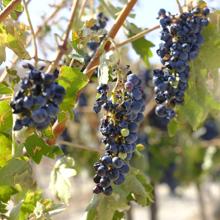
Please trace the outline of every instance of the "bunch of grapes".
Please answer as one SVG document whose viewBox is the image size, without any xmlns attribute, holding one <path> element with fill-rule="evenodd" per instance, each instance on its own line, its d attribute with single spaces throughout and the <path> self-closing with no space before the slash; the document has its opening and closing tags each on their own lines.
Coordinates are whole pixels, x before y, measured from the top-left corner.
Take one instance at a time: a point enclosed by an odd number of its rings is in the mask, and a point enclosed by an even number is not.
<svg viewBox="0 0 220 220">
<path fill-rule="evenodd" d="M 102 30 L 104 30 L 107 24 L 108 18 L 101 12 L 97 15 L 97 19 L 96 24 L 93 25 L 90 29 L 96 32 Z M 94 52 L 96 51 L 104 37 L 104 36 L 99 40 L 101 41 L 96 42 L 98 41 L 92 41 L 88 42 L 88 44 L 87 45 L 90 50 Z"/>
<path fill-rule="evenodd" d="M 138 129 L 138 124 L 142 121 L 144 117 L 143 113 L 145 105 L 144 95 L 141 86 L 141 81 L 137 75 L 133 74 L 129 71 L 126 76 L 117 79 L 116 86 L 111 92 L 107 84 L 101 84 L 97 89 L 98 96 L 93 110 L 97 113 L 104 109 L 105 113 L 101 121 L 100 131 L 103 136 L 102 140 L 105 145 L 105 154 L 101 157 L 99 161 L 94 164 L 96 174 L 94 178 L 96 185 L 93 191 L 97 194 L 102 192 L 106 195 L 110 195 L 112 192 L 112 183 L 119 185 L 123 183 L 125 179 L 125 175 L 129 172 L 129 168 L 128 161 L 131 160 L 133 154 L 136 146 L 138 137 L 137 133 Z"/>
<path fill-rule="evenodd" d="M 59 105 L 62 101 L 64 97 L 65 93 L 65 89 L 56 82 L 55 81 L 58 76 L 58 72 L 57 70 L 52 74 L 48 74 L 44 73 L 40 70 L 34 68 L 32 65 L 28 64 L 27 66 L 23 66 L 29 69 L 27 76 L 22 79 L 20 83 L 20 87 L 13 98 L 11 102 L 11 106 L 13 110 L 13 113 L 18 115 L 14 126 L 14 130 L 19 130 L 25 127 L 32 127 L 41 130 L 45 128 L 56 120 L 59 109 Z"/>
<path fill-rule="evenodd" d="M 160 9 L 159 13 L 160 23 L 162 29 L 161 34 L 161 40 L 163 41 L 160 45 L 157 53 L 161 58 L 161 62 L 163 65 L 162 69 L 158 69 L 154 70 L 153 83 L 154 81 L 156 95 L 155 99 L 158 105 L 155 111 L 158 116 L 165 118 L 169 120 L 175 116 L 175 111 L 171 108 L 178 104 L 182 104 L 184 101 L 184 93 L 188 85 L 189 72 L 190 72 L 189 62 L 198 55 L 199 49 L 204 40 L 201 34 L 202 28 L 208 25 L 207 15 L 209 14 L 209 9 L 197 7 L 189 11 L 185 12 L 178 16 L 167 14 L 164 9 Z"/>
</svg>

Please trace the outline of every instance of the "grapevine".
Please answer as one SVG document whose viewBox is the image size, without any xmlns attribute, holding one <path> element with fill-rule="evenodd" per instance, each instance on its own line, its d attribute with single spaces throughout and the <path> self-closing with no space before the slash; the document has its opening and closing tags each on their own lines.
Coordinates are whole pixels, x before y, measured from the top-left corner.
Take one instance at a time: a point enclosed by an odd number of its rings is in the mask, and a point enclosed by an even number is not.
<svg viewBox="0 0 220 220">
<path fill-rule="evenodd" d="M 220 93 L 219 60 L 220 52 L 219 11 L 215 0 L 206 2 L 202 0 L 143 1 L 131 0 L 124 1 L 96 0 L 62 0 L 38 3 L 34 0 L 2 0 L 0 6 L 0 176 L 0 220 L 52 219 L 59 213 L 58 219 L 117 220 L 136 220 L 135 216 L 140 214 L 140 219 L 145 219 L 137 205 L 143 206 L 142 212 L 150 212 L 151 220 L 158 220 L 163 212 L 163 219 L 181 219 L 190 212 L 188 200 L 184 199 L 186 195 L 198 200 L 196 205 L 203 220 L 218 218 L 219 202 L 219 195 L 216 189 L 219 183 L 220 137 Z M 175 208 L 182 200 L 187 203 L 183 212 L 171 212 L 166 208 L 167 202 L 160 202 L 161 198 L 169 198 L 169 203 Z M 164 197 L 165 193 L 164 186 L 169 187 L 168 194 Z M 204 185 L 211 193 L 203 190 Z M 171 203 L 178 200 L 174 207 Z M 149 9 L 154 15 L 150 16 Z M 88 205 L 83 203 L 90 200 Z"/>
</svg>

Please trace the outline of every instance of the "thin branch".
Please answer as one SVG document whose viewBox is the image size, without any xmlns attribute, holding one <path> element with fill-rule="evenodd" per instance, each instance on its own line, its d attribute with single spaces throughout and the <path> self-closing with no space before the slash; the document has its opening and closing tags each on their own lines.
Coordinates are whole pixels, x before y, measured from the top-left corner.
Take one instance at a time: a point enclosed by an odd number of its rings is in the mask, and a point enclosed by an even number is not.
<svg viewBox="0 0 220 220">
<path fill-rule="evenodd" d="M 145 108 L 144 115 L 144 117 L 147 117 L 150 113 L 156 106 L 156 103 L 153 97 L 147 104 Z"/>
<path fill-rule="evenodd" d="M 36 37 L 40 34 L 43 29 L 43 27 L 51 21 L 57 14 L 62 8 L 65 5 L 66 1 L 67 0 L 63 0 L 60 4 L 57 5 L 55 10 L 53 11 L 51 15 L 50 15 L 46 18 L 41 26 L 39 26 L 35 34 L 36 36 Z M 0 82 L 3 82 L 4 81 L 6 76 L 7 76 L 7 70 L 5 70 L 0 76 Z M 11 67 L 15 66 L 16 62 L 17 63 L 19 59 L 20 58 L 15 55 L 13 56 L 15 56 L 13 60 L 12 59 Z M 29 38 L 27 41 L 27 42 L 25 46 L 28 47 L 30 44 L 32 40 L 32 38 Z"/>
<path fill-rule="evenodd" d="M 161 27 L 159 26 L 161 25 L 158 25 L 154 26 L 152 28 L 146 29 L 129 38 L 122 42 L 115 45 L 115 47 L 111 47 L 110 50 L 114 50 L 115 49 L 123 46 L 127 44 L 135 41 L 143 37 L 147 34 Z"/>
<path fill-rule="evenodd" d="M 64 39 L 62 45 L 61 45 L 57 54 L 55 60 L 51 66 L 49 67 L 48 72 L 51 72 L 58 64 L 60 60 L 65 53 L 67 49 L 67 45 L 68 39 L 70 32 L 71 31 L 75 16 L 76 16 L 78 4 L 79 4 L 79 0 L 74 0 L 76 1 L 72 0 L 74 1 L 72 5 L 71 12 L 70 20 L 69 21 L 66 32 L 65 33 Z"/>
<path fill-rule="evenodd" d="M 13 97 L 11 95 L 7 95 L 9 96 L 5 95 L 0 97 L 0 101 L 7 100 L 11 99 Z"/>
<path fill-rule="evenodd" d="M 94 9 L 94 0 L 89 0 L 89 2 L 92 15 L 93 14 L 95 10 Z"/>
<path fill-rule="evenodd" d="M 12 0 L 4 9 L 0 14 L 0 22 L 3 22 L 7 17 L 16 7 L 21 1 L 22 0 Z"/>
<path fill-rule="evenodd" d="M 65 145 L 76 148 L 84 150 L 96 152 L 100 154 L 104 153 L 103 152 L 103 150 L 92 147 L 86 146 L 82 144 L 81 146 L 81 144 L 77 144 L 65 141 L 58 141 L 57 144 Z"/>
<path fill-rule="evenodd" d="M 214 138 L 214 139 L 206 141 L 202 141 L 202 146 L 204 147 L 215 146 L 219 148 L 220 148 L 220 138 Z"/>
<path fill-rule="evenodd" d="M 134 6 L 137 2 L 137 0 L 130 0 L 125 6 L 120 13 L 117 18 L 114 25 L 113 26 L 110 31 L 108 35 L 107 39 L 114 39 L 121 26 L 122 26 L 125 20 Z M 90 79 L 91 75 L 92 77 L 93 71 L 90 70 L 95 66 L 99 64 L 99 59 L 100 55 L 101 55 L 99 50 L 97 50 L 93 58 L 89 63 L 86 68 L 84 72 L 85 72 Z M 111 43 L 110 41 L 107 41 L 105 46 L 105 50 L 108 51 L 110 47 Z"/>
<path fill-rule="evenodd" d="M 37 47 L 36 34 L 35 34 L 33 26 L 31 20 L 27 4 L 25 0 L 23 0 L 24 7 L 27 18 L 30 28 L 33 39 L 34 45 L 34 52 L 35 66 L 37 65 L 38 61 L 38 51 Z"/>
<path fill-rule="evenodd" d="M 176 0 L 176 2 L 178 6 L 180 14 L 184 13 L 183 12 L 182 6 L 181 5 L 179 1 L 180 0 Z"/>
<path fill-rule="evenodd" d="M 86 4 L 88 0 L 83 0 L 82 5 L 81 3 L 81 8 L 79 13 L 79 17 L 81 17 L 82 16 L 86 6 Z"/>
</svg>

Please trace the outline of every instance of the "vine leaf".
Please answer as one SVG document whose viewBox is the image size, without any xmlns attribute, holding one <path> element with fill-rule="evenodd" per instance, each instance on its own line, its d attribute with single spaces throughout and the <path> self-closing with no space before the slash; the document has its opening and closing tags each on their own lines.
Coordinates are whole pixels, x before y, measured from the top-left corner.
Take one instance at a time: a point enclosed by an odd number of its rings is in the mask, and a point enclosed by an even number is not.
<svg viewBox="0 0 220 220">
<path fill-rule="evenodd" d="M 10 186 L 4 185 L 5 186 L 0 186 L 0 213 L 3 214 L 1 213 L 6 213 L 7 211 L 7 203 L 10 199 L 12 195 L 16 194 L 18 192 L 15 188 Z"/>
<path fill-rule="evenodd" d="M 24 144 L 25 148 L 26 148 L 27 152 L 32 159 L 38 164 L 39 164 L 43 156 L 47 156 L 53 158 L 58 155 L 62 155 L 62 151 L 56 146 L 47 145 L 40 137 L 35 134 L 33 134 L 27 138 Z"/>
<path fill-rule="evenodd" d="M 132 46 L 133 48 L 136 52 L 142 59 L 147 67 L 151 66 L 150 65 L 149 58 L 153 56 L 153 54 L 151 50 L 152 47 L 154 47 L 154 44 L 150 41 L 146 40 L 143 36 L 142 38 L 136 40 L 132 42 Z M 136 34 L 142 31 L 142 29 L 137 27 L 135 24 L 131 23 L 129 25 L 129 35 L 127 36 L 131 37 Z"/>
<path fill-rule="evenodd" d="M 67 112 L 67 111 L 71 112 L 76 102 L 78 94 L 79 94 L 80 90 L 82 90 L 88 83 L 89 82 L 88 77 L 81 72 L 80 69 L 72 67 L 64 66 L 62 66 L 60 72 L 59 78 L 58 80 L 59 84 L 63 86 L 65 88 L 66 92 L 65 98 L 64 99 L 60 107 L 62 114 L 62 111 Z"/>
<path fill-rule="evenodd" d="M 194 131 L 198 129 L 203 123 L 206 119 L 210 113 L 216 112 L 220 110 L 220 100 L 216 96 L 216 89 L 218 89 L 219 77 L 218 71 L 219 65 L 218 58 L 220 55 L 220 33 L 218 25 L 218 18 L 220 14 L 220 11 L 216 11 L 215 13 L 211 14 L 211 21 L 209 25 L 204 29 L 203 33 L 204 39 L 204 43 L 201 47 L 198 57 L 190 64 L 190 77 L 189 81 L 188 88 L 184 97 L 185 100 L 183 105 L 176 108 L 177 115 L 176 119 L 173 119 L 168 126 L 169 134 L 173 136 L 180 130 L 185 126 L 189 125 Z"/>
<path fill-rule="evenodd" d="M 11 159 L 11 144 L 12 144 L 10 139 L 4 135 L 2 134 L 0 134 L 0 167 L 3 167 L 7 162 L 7 161 Z"/>
<path fill-rule="evenodd" d="M 0 186 L 0 201 L 4 202 L 6 203 L 10 198 L 10 197 L 18 192 L 14 187 L 9 186 L 5 185 L 6 186 Z"/>
<path fill-rule="evenodd" d="M 55 194 L 56 194 L 57 198 L 64 202 L 64 203 L 68 204 L 68 200 L 70 199 L 71 195 L 71 187 L 70 178 L 76 175 L 77 173 L 74 166 L 75 165 L 75 161 L 70 157 L 63 157 L 57 161 L 52 172 L 51 173 L 50 187 Z"/>
<path fill-rule="evenodd" d="M 0 132 L 3 133 L 9 133 L 11 132 L 12 124 L 12 112 L 9 104 L 9 100 L 2 100 L 4 101 L 0 101 Z"/>
<path fill-rule="evenodd" d="M 3 83 L 0 83 L 0 95 L 12 94 L 13 93 L 12 89 L 7 86 Z M 1 56 L 0 58 L 1 60 Z M 0 49 L 1 50 L 1 47 Z M 1 51 L 0 52 L 1 54 Z"/>
<path fill-rule="evenodd" d="M 0 168 L 0 176 L 5 178 L 0 178 L 0 186 L 5 185 L 13 186 L 15 184 L 15 180 L 19 175 L 23 173 L 27 170 L 29 169 L 29 164 L 27 161 L 17 158 L 12 158 L 12 159 L 8 161 L 6 165 L 4 167 Z"/>
<path fill-rule="evenodd" d="M 8 21 L 4 23 L 6 24 L 0 24 L 0 45 L 1 51 L 0 62 L 1 64 L 4 60 L 5 62 L 5 53 L 4 51 L 6 47 L 12 50 L 19 58 L 24 59 L 29 59 L 31 58 L 27 51 L 26 50 L 24 44 L 25 44 L 27 27 L 23 24 L 22 23 L 14 22 L 10 20 L 6 20 Z"/>
<path fill-rule="evenodd" d="M 147 206 L 152 200 L 152 189 L 148 182 L 146 176 L 140 171 L 132 167 L 130 174 L 126 176 L 125 182 L 120 186 L 114 188 L 114 192 L 111 196 L 99 195 L 94 195 L 87 209 L 87 220 L 97 220 L 101 219 L 112 220 L 116 212 L 121 212 L 125 211 L 129 209 L 129 205 L 128 205 L 130 201 L 135 201 L 139 204 L 143 206 Z"/>
</svg>

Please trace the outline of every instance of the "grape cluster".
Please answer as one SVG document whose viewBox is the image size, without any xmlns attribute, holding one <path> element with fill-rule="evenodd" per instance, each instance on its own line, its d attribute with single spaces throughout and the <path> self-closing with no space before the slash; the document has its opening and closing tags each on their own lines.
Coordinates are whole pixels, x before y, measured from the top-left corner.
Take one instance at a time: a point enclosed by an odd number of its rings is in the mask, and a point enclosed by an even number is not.
<svg viewBox="0 0 220 220">
<path fill-rule="evenodd" d="M 167 14 L 164 9 L 160 9 L 159 13 L 160 23 L 162 29 L 161 34 L 161 39 L 162 41 L 157 52 L 160 57 L 163 68 L 154 70 L 153 81 L 155 87 L 154 89 L 156 94 L 155 99 L 158 105 L 155 111 L 159 117 L 167 118 L 169 120 L 175 116 L 175 111 L 171 108 L 178 104 L 182 104 L 184 101 L 184 93 L 188 85 L 189 72 L 190 72 L 189 62 L 198 55 L 199 49 L 204 40 L 201 34 L 202 28 L 208 25 L 207 15 L 209 14 L 209 9 L 197 7 L 188 12 L 185 12 L 178 16 Z"/>
<path fill-rule="evenodd" d="M 101 84 L 97 89 L 98 96 L 93 110 L 97 113 L 100 112 L 102 108 L 105 110 L 105 114 L 101 121 L 100 131 L 103 136 L 102 140 L 105 145 L 105 154 L 101 157 L 99 161 L 94 164 L 96 174 L 94 178 L 96 185 L 93 192 L 97 194 L 102 192 L 106 195 L 110 195 L 112 192 L 112 182 L 117 185 L 119 185 L 123 183 L 125 179 L 125 175 L 129 172 L 129 167 L 128 163 L 131 159 L 136 146 L 138 137 L 137 133 L 138 129 L 138 124 L 142 121 L 144 117 L 143 113 L 145 105 L 144 95 L 141 86 L 141 80 L 134 74 L 129 71 L 126 79 L 117 80 L 116 86 L 111 92 L 107 84 Z"/>
<path fill-rule="evenodd" d="M 107 24 L 108 18 L 101 12 L 97 15 L 97 19 L 96 24 L 93 25 L 90 29 L 97 32 L 97 31 L 105 29 L 105 28 Z M 102 37 L 99 42 L 95 41 L 89 41 L 87 45 L 90 50 L 94 52 L 96 51 L 100 44 L 103 39 Z"/>
<path fill-rule="evenodd" d="M 59 109 L 59 105 L 62 101 L 64 97 L 65 93 L 65 89 L 56 82 L 55 81 L 58 76 L 58 72 L 57 70 L 52 74 L 48 74 L 44 73 L 40 70 L 34 68 L 32 65 L 28 64 L 27 66 L 23 66 L 29 69 L 28 75 L 21 80 L 19 90 L 15 94 L 11 102 L 11 106 L 13 110 L 13 113 L 19 115 L 15 122 L 14 130 L 19 130 L 25 127 L 32 127 L 41 130 L 45 128 L 56 120 Z"/>
</svg>

